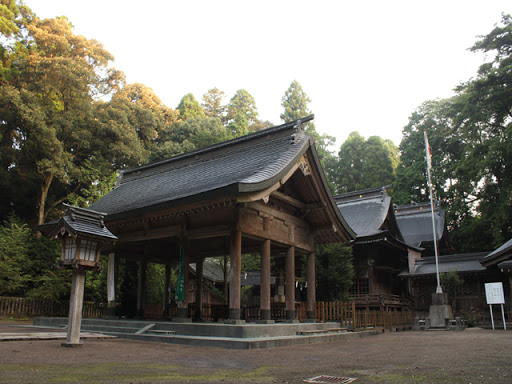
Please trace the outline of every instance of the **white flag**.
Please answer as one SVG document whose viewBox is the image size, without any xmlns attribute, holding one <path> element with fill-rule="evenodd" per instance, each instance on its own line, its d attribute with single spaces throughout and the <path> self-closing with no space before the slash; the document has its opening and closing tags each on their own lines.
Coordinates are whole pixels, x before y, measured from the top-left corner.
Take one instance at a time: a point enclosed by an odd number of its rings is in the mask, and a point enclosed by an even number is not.
<svg viewBox="0 0 512 384">
<path fill-rule="evenodd" d="M 432 168 L 431 157 L 431 150 L 429 144 L 427 135 L 426 131 L 424 131 L 425 145 L 426 157 L 428 170 L 430 170 Z"/>
</svg>

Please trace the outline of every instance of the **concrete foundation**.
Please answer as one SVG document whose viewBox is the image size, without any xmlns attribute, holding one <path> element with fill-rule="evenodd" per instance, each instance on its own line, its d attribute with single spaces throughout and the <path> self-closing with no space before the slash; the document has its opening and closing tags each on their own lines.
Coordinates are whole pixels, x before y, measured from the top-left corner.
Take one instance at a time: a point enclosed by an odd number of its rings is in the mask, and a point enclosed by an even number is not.
<svg viewBox="0 0 512 384">
<path fill-rule="evenodd" d="M 90 331 L 130 339 L 202 346 L 212 346 L 233 349 L 245 349 L 268 348 L 342 340 L 349 337 L 360 337 L 378 334 L 381 330 L 367 330 L 360 332 L 350 332 L 341 327 L 341 323 L 286 323 L 264 324 L 249 323 L 244 324 L 202 323 L 179 323 L 159 321 L 124 320 L 82 319 L 82 331 Z M 67 318 L 34 318 L 34 326 L 64 329 L 67 323 Z"/>
<path fill-rule="evenodd" d="M 432 296 L 432 304 L 429 309 L 429 313 L 430 325 L 431 328 L 446 328 L 448 322 L 454 319 L 452 309 L 448 302 L 448 298 L 446 293 L 433 293 Z"/>
</svg>

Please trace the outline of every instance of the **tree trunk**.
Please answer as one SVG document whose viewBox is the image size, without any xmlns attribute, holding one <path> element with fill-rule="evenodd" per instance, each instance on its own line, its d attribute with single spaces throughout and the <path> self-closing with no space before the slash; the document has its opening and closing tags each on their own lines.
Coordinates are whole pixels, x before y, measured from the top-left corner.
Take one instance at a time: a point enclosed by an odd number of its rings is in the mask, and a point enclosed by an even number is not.
<svg viewBox="0 0 512 384">
<path fill-rule="evenodd" d="M 37 221 L 38 225 L 40 225 L 44 224 L 45 212 L 45 206 L 48 193 L 50 186 L 54 177 L 54 174 L 51 174 L 46 177 L 44 177 L 44 181 L 42 185 L 41 186 L 41 193 L 40 197 L 38 214 Z"/>
</svg>

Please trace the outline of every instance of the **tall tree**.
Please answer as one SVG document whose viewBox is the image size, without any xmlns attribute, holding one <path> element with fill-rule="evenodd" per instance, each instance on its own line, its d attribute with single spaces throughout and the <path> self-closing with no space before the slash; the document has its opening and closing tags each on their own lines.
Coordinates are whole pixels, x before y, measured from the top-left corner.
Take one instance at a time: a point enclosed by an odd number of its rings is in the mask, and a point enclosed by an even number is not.
<svg viewBox="0 0 512 384">
<path fill-rule="evenodd" d="M 293 80 L 289 87 L 286 91 L 282 99 L 282 107 L 284 108 L 284 112 L 280 116 L 281 120 L 288 122 L 303 118 L 312 114 L 309 108 L 309 104 L 312 100 L 307 96 L 302 87 L 297 80 Z"/>
<path fill-rule="evenodd" d="M 312 114 L 311 110 L 309 108 L 309 104 L 311 100 L 307 95 L 298 81 L 294 79 L 282 98 L 282 107 L 284 108 L 284 112 L 280 115 L 281 120 L 286 123 L 306 117 Z M 321 162 L 328 176 L 333 172 L 330 172 L 335 162 L 335 156 L 329 149 L 335 144 L 335 138 L 326 134 L 321 135 L 317 132 L 313 121 L 306 122 L 306 132 L 314 138 L 315 144 Z"/>
<path fill-rule="evenodd" d="M 492 31 L 475 43 L 471 50 L 477 52 L 483 52 L 494 59 L 480 67 L 476 78 L 461 86 L 458 91 L 464 101 L 460 109 L 460 113 L 457 117 L 457 122 L 462 132 L 472 138 L 471 158 L 477 157 L 483 159 L 481 164 L 482 178 L 478 181 L 477 196 L 480 200 L 479 209 L 483 218 L 489 221 L 494 241 L 494 246 L 498 246 L 512 237 L 512 215 L 505 213 L 512 211 L 512 93 L 510 89 L 512 82 L 512 17 L 508 15 L 502 15 L 501 25 L 496 25 Z"/>
<path fill-rule="evenodd" d="M 192 93 L 188 93 L 181 99 L 177 109 L 179 112 L 179 118 L 184 121 L 191 118 L 204 118 L 205 116 L 204 112 L 201 106 Z"/>
<path fill-rule="evenodd" d="M 152 161 L 158 160 L 208 146 L 231 139 L 232 137 L 231 132 L 225 128 L 220 119 L 216 118 L 197 118 L 195 119 L 188 119 L 184 122 L 179 122 L 169 126 L 164 133 L 164 140 L 157 146 L 153 150 L 151 156 Z"/>
<path fill-rule="evenodd" d="M 335 169 L 332 172 L 332 178 L 337 193 L 343 193 L 347 192 L 392 184 L 395 177 L 395 170 L 393 167 L 396 163 L 398 155 L 396 147 L 388 142 L 377 136 L 373 136 L 366 140 L 357 132 L 352 132 L 344 143 L 341 145 Z"/>
<path fill-rule="evenodd" d="M 150 150 L 156 143 L 160 141 L 164 130 L 170 125 L 178 120 L 178 112 L 164 105 L 160 99 L 151 88 L 139 83 L 125 85 L 121 90 L 114 95 L 112 99 L 113 104 L 123 104 L 129 108 L 128 115 L 128 122 L 136 132 L 139 138 L 144 144 L 145 150 Z M 190 109 L 186 113 L 191 113 Z"/>
<path fill-rule="evenodd" d="M 244 135 L 248 133 L 251 125 L 258 122 L 258 114 L 255 101 L 252 95 L 244 89 L 239 89 L 231 99 L 227 107 L 227 111 L 226 122 L 227 126 L 235 137 Z"/>
<path fill-rule="evenodd" d="M 457 87 L 455 96 L 449 99 L 424 103 L 410 118 L 409 123 L 404 129 L 404 134 L 400 147 L 402 154 L 402 163 L 398 171 L 397 192 L 394 197 L 398 203 L 428 199 L 426 184 L 423 133 L 427 132 L 432 150 L 434 185 L 436 189 L 436 197 L 446 201 L 447 219 L 457 251 L 471 251 L 492 249 L 512 237 L 512 216 L 508 214 L 512 208 L 512 173 L 509 168 L 512 163 L 512 97 L 509 89 L 512 82 L 512 21 L 510 16 L 504 15 L 500 26 L 496 26 L 488 35 L 484 36 L 472 47 L 472 51 L 493 52 L 492 61 L 480 66 L 477 77 Z"/>
<path fill-rule="evenodd" d="M 25 17 L 19 21 L 20 33 L 13 37 L 14 41 L 4 53 L 10 55 L 8 73 L 0 90 L 0 112 L 3 122 L 0 127 L 0 136 L 2 177 L 0 188 L 6 195 L 7 206 L 23 217 L 33 217 L 35 212 L 35 223 L 42 224 L 50 212 L 72 193 L 80 189 L 84 166 L 98 170 L 118 164 L 134 164 L 141 160 L 137 150 L 131 153 L 136 157 L 128 157 L 122 150 L 138 144 L 137 140 L 124 140 L 125 147 L 114 145 L 113 125 L 119 125 L 116 121 L 108 128 L 96 117 L 97 105 L 105 104 L 99 100 L 114 93 L 123 82 L 123 74 L 111 66 L 113 57 L 99 42 L 74 34 L 70 23 L 64 18 L 40 20 Z M 19 180 L 13 185 L 12 180 Z"/>
<path fill-rule="evenodd" d="M 226 105 L 223 104 L 223 100 L 225 96 L 224 92 L 216 88 L 212 88 L 205 93 L 202 98 L 203 102 L 201 105 L 203 109 L 204 113 L 206 117 L 218 118 L 222 120 L 225 118 L 226 109 Z"/>
</svg>

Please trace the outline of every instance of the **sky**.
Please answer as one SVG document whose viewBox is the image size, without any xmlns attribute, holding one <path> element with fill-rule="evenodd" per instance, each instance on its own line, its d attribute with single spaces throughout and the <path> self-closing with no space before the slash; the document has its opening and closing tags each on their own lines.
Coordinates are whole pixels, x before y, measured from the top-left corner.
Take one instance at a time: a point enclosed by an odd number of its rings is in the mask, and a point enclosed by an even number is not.
<svg viewBox="0 0 512 384">
<path fill-rule="evenodd" d="M 40 19 L 65 15 L 74 26 L 75 33 L 100 42 L 115 58 L 114 66 L 125 73 L 128 83 L 142 83 L 152 88 L 165 105 L 175 109 L 183 96 L 191 91 L 200 103 L 204 93 L 215 86 L 226 93 L 225 104 L 239 88 L 247 90 L 255 99 L 260 119 L 281 125 L 282 98 L 293 80 L 297 80 L 311 100 L 309 108 L 315 114 L 316 131 L 336 137 L 336 150 L 345 141 L 350 132 L 357 131 L 366 138 L 375 135 L 388 139 L 399 145 L 403 128 L 408 122 L 408 117 L 425 101 L 450 97 L 458 84 L 475 76 L 478 68 L 486 59 L 483 54 L 467 51 L 481 36 L 488 34 L 501 19 L 501 13 L 512 14 L 512 2 L 499 0 L 362 1 L 240 0 L 190 1 L 156 0 L 135 1 L 129 0 L 24 0 Z"/>
</svg>

